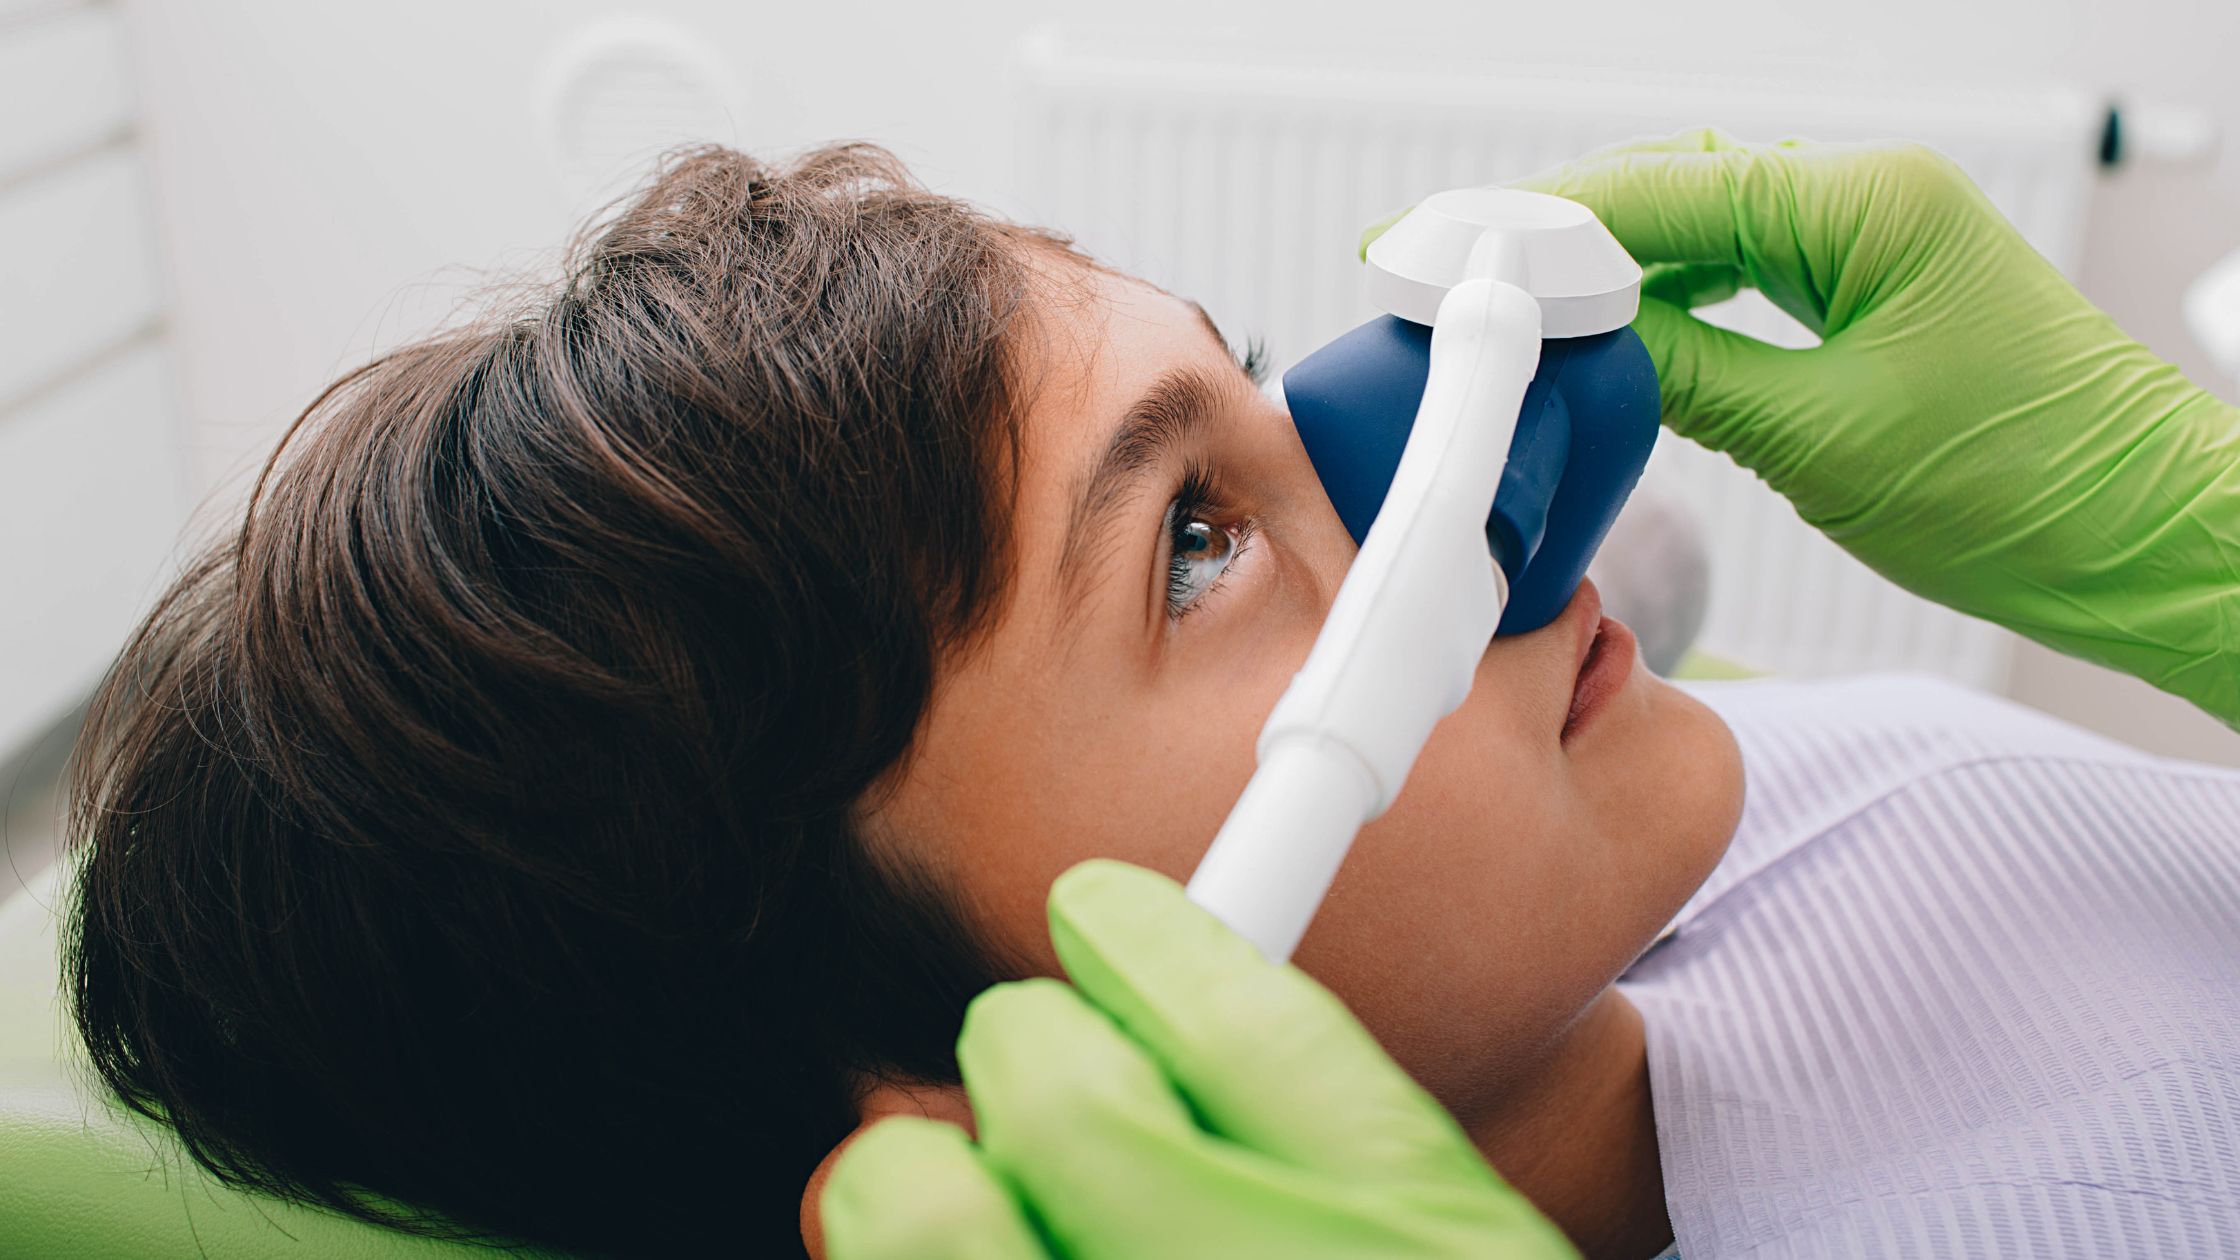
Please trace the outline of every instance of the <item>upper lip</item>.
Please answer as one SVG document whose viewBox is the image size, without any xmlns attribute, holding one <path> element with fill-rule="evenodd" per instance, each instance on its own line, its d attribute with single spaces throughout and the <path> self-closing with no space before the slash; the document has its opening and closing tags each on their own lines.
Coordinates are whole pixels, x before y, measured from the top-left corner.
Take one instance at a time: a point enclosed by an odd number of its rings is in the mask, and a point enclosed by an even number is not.
<svg viewBox="0 0 2240 1260">
<path fill-rule="evenodd" d="M 1603 619 L 1602 602 L 1599 591 L 1591 579 L 1582 578 L 1572 604 L 1566 611 L 1566 616 L 1577 618 L 1573 630 L 1576 642 L 1574 661 L 1574 682 L 1585 665 Z"/>
</svg>

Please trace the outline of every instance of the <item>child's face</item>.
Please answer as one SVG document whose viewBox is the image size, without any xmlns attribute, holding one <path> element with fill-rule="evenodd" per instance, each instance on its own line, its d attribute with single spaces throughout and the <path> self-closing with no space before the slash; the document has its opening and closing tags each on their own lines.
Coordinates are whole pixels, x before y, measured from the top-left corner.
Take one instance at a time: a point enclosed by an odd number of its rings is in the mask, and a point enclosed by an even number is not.
<svg viewBox="0 0 2240 1260">
<path fill-rule="evenodd" d="M 1026 376 L 1036 390 L 1024 425 L 1010 595 L 982 645 L 946 668 L 912 754 L 874 815 L 874 835 L 948 879 L 993 944 L 1058 975 L 1045 930 L 1044 896 L 1055 875 L 1089 856 L 1117 857 L 1186 879 L 1253 770 L 1256 732 L 1309 649 L 1356 548 L 1325 496 L 1284 410 L 1255 391 L 1196 307 L 1139 282 L 1096 272 L 1081 279 L 1095 294 L 1045 302 Z M 1738 757 L 1725 727 L 1706 710 L 1632 662 L 1621 687 L 1571 723 L 1582 659 L 1596 630 L 1589 597 L 1541 631 L 1496 641 L 1485 653 L 1467 703 L 1437 727 L 1393 808 L 1362 830 L 1296 960 L 1344 998 L 1401 1062 L 1459 1114 L 1498 1103 L 1503 1083 L 1531 1065 L 1649 942 L 1718 860 L 1742 802 Z M 1148 394 L 1165 443 L 1143 437 L 1115 450 L 1114 434 Z M 1202 503 L 1183 491 L 1196 471 L 1210 484 Z M 1601 646 L 1631 654 L 1631 636 L 1619 631 Z M 1088 494 L 1101 464 L 1120 478 Z"/>
</svg>

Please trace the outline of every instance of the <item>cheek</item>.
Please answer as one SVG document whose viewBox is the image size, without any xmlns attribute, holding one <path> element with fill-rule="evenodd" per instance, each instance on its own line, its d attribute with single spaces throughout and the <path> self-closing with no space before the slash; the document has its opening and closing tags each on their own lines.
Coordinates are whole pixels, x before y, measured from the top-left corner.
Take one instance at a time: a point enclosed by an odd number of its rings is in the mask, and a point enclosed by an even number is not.
<svg viewBox="0 0 2240 1260">
<path fill-rule="evenodd" d="M 1723 854 L 1739 820 L 1743 797 L 1742 763 L 1731 732 L 1717 716 L 1691 696 L 1658 679 L 1636 661 L 1626 712 L 1608 715 L 1625 719 L 1574 748 L 1569 758 L 1583 806 L 1609 838 L 1607 869 L 1624 896 L 1611 898 L 1613 913 L 1623 913 L 1623 923 L 1654 936 L 1697 888 Z"/>
<path fill-rule="evenodd" d="M 1001 767 L 993 774 L 976 769 L 979 780 L 970 794 L 957 794 L 940 830 L 955 836 L 963 817 L 982 858 L 958 872 L 974 903 L 976 918 L 1001 946 L 1042 973 L 1056 975 L 1043 906 L 1051 882 L 1072 865 L 1095 856 L 1129 861 L 1185 882 L 1253 772 L 1258 731 L 1311 642 L 1311 626 L 1306 639 L 1291 645 L 1283 635 L 1258 638 L 1258 649 L 1190 670 L 1194 683 L 1162 688 L 1149 699 L 1142 690 L 1087 681 L 1018 715 L 1016 730 L 977 759 L 978 765 Z"/>
<path fill-rule="evenodd" d="M 1604 812 L 1627 819 L 1635 833 L 1669 837 L 1662 850 L 1632 855 L 1634 864 L 1642 870 L 1659 930 L 1698 888 L 1725 853 L 1739 823 L 1746 793 L 1741 753 L 1729 727 L 1708 707 L 1673 686 L 1649 679 L 1659 738 L 1644 743 L 1640 758 L 1649 769 L 1640 775 L 1616 775 L 1615 799 Z"/>
</svg>

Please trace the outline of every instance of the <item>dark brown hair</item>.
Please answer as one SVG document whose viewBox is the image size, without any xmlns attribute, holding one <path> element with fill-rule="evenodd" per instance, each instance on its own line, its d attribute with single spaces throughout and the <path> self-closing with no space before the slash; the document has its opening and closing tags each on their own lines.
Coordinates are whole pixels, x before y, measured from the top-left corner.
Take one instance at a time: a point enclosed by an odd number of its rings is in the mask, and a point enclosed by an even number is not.
<svg viewBox="0 0 2240 1260">
<path fill-rule="evenodd" d="M 268 465 L 241 527 L 190 567 L 141 627 L 102 688 L 77 753 L 72 828 L 83 876 L 68 954 L 70 996 L 95 1068 L 127 1105 L 174 1126 L 193 1156 L 231 1181 L 413 1229 L 483 1234 L 606 1255 L 797 1252 L 797 1198 L 816 1161 L 855 1124 L 855 1091 L 871 1076 L 953 1080 L 952 1044 L 963 1003 L 1008 969 L 979 951 L 941 881 L 868 852 L 855 824 L 865 795 L 905 754 L 940 659 L 967 644 L 998 604 L 1019 401 L 1016 349 L 1033 280 L 1028 251 L 1063 245 L 923 190 L 885 152 L 851 145 L 774 167 L 722 149 L 688 152 L 578 245 L 556 296 L 385 356 L 329 387 Z"/>
</svg>

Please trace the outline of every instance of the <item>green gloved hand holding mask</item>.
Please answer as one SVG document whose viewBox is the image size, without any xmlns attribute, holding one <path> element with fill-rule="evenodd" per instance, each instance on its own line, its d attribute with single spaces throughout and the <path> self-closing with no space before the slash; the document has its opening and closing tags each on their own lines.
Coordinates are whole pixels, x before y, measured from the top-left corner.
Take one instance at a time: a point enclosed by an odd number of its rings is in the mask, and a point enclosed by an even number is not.
<svg viewBox="0 0 2240 1260">
<path fill-rule="evenodd" d="M 1667 426 L 1738 461 L 1791 500 L 1804 519 L 1900 585 L 2074 655 L 2122 669 L 2240 724 L 2240 415 L 2125 334 L 2034 251 L 1952 162 L 1913 145 L 1742 145 L 1711 131 L 1614 149 L 1522 181 L 1523 186 L 1584 202 L 1649 271 L 1636 327 L 1658 364 Z M 1730 296 L 1738 286 L 1753 286 L 1823 339 L 1820 347 L 1786 351 L 1693 319 L 1686 308 Z"/>
<path fill-rule="evenodd" d="M 1575 1254 L 1561 1233 L 1494 1173 L 1445 1111 L 1394 1063 L 1335 997 L 1293 966 L 1271 964 L 1162 877 L 1118 862 L 1089 861 L 1058 879 L 1049 900 L 1053 943 L 1073 985 L 1041 980 L 996 986 L 972 1004 L 957 1049 L 979 1133 L 976 1142 L 951 1125 L 909 1117 L 882 1120 L 845 1149 L 822 1195 L 823 1230 L 830 1260 L 1137 1260 L 1253 1256 L 1550 1260 Z"/>
</svg>

